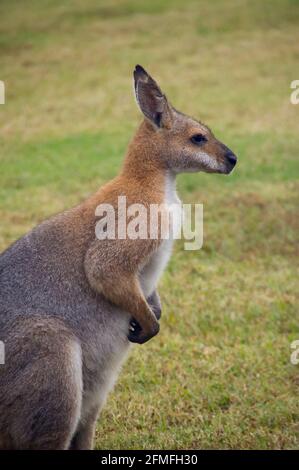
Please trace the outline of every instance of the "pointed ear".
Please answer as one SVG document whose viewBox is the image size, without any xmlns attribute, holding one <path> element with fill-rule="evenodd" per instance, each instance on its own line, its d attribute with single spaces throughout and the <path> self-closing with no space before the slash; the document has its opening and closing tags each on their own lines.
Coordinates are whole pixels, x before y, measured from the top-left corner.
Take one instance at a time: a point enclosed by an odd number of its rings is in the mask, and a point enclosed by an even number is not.
<svg viewBox="0 0 299 470">
<path fill-rule="evenodd" d="M 152 78 L 140 65 L 136 65 L 134 72 L 134 83 L 136 99 L 139 106 L 145 117 L 151 121 L 158 128 L 171 126 L 172 118 L 172 113 L 170 105 L 169 105 L 166 97 L 157 84 Z"/>
</svg>

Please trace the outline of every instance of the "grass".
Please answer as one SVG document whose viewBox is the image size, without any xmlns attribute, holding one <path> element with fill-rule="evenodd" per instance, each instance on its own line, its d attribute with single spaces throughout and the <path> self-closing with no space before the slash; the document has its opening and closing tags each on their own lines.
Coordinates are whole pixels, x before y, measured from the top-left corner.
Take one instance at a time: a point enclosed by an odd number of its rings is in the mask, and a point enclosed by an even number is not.
<svg viewBox="0 0 299 470">
<path fill-rule="evenodd" d="M 163 315 L 160 335 L 148 345 L 134 349 L 100 418 L 97 431 L 97 448 L 123 449 L 128 448 L 220 448 L 265 449 L 299 448 L 298 366 L 290 365 L 290 342 L 299 338 L 298 321 L 299 143 L 298 125 L 299 107 L 290 104 L 290 82 L 298 78 L 299 3 L 294 0 L 161 1 L 127 0 L 110 1 L 76 0 L 72 2 L 27 0 L 25 9 L 15 0 L 3 0 L 0 5 L 0 79 L 6 83 L 6 104 L 0 107 L 1 163 L 0 212 L 0 249 L 4 248 L 44 218 L 81 200 L 117 173 L 127 144 L 140 118 L 132 96 L 131 75 L 135 63 L 142 63 L 159 81 L 176 107 L 203 120 L 239 155 L 239 165 L 231 178 L 203 174 L 181 176 L 177 184 L 184 202 L 204 202 L 204 246 L 200 252 L 185 252 L 179 242 L 160 286 L 163 303 Z"/>
</svg>

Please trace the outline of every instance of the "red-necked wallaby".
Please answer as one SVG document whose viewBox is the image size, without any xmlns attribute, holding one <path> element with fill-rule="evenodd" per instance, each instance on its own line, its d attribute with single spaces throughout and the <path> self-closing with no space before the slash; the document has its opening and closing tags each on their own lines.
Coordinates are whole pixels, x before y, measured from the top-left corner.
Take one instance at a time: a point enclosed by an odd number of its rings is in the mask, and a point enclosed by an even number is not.
<svg viewBox="0 0 299 470">
<path fill-rule="evenodd" d="M 156 83 L 141 66 L 136 66 L 134 73 L 135 92 L 138 104 L 145 117 L 129 147 L 120 175 L 78 206 L 43 222 L 0 255 L 0 339 L 5 345 L 5 364 L 0 366 L 0 448 L 27 449 L 83 449 L 92 447 L 96 419 L 128 350 L 129 341 L 143 343 L 158 332 L 161 307 L 156 289 L 158 280 L 171 254 L 172 239 L 98 239 L 95 234 L 96 208 L 101 204 L 110 204 L 117 210 L 118 196 L 126 196 L 128 204 L 138 203 L 146 206 L 164 203 L 166 208 L 171 204 L 179 202 L 175 188 L 175 175 L 181 172 L 193 172 L 230 173 L 237 161 L 233 152 L 216 139 L 206 126 L 174 109 Z"/>
</svg>

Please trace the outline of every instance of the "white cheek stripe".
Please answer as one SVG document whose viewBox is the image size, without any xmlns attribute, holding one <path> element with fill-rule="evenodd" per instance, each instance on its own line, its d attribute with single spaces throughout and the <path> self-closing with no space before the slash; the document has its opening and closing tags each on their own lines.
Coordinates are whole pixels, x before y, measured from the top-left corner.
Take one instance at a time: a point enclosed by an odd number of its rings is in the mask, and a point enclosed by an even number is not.
<svg viewBox="0 0 299 470">
<path fill-rule="evenodd" d="M 217 170 L 219 169 L 219 165 L 217 161 L 205 152 L 199 152 L 198 155 L 200 159 L 200 160 L 207 168 Z"/>
</svg>

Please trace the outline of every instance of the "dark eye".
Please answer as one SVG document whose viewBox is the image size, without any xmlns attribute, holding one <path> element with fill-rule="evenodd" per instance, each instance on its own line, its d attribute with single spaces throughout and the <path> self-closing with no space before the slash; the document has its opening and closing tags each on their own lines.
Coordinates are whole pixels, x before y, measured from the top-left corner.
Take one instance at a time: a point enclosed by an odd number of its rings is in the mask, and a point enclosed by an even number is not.
<svg viewBox="0 0 299 470">
<path fill-rule="evenodd" d="M 207 141 L 206 137 L 204 135 L 200 134 L 195 134 L 197 135 L 193 135 L 191 138 L 192 143 L 194 143 L 196 145 L 201 145 Z"/>
</svg>

